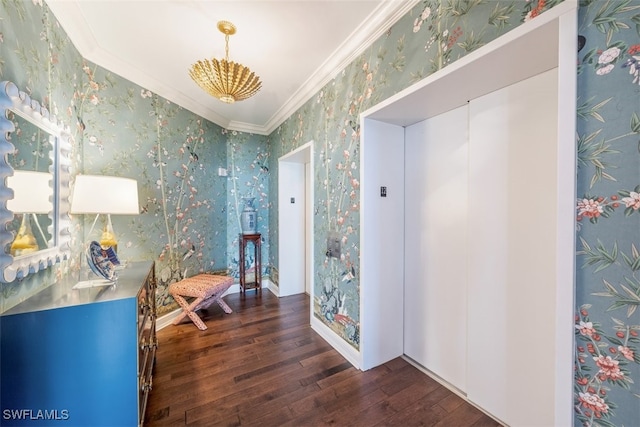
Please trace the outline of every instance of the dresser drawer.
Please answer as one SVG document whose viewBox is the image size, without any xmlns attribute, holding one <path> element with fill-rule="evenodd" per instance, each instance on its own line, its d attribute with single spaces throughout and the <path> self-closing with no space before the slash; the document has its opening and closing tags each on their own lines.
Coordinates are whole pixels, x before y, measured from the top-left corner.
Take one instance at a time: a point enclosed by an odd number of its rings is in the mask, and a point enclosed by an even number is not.
<svg viewBox="0 0 640 427">
<path fill-rule="evenodd" d="M 152 388 L 152 375 L 155 362 L 155 357 L 157 345 L 156 330 L 155 324 L 156 320 L 155 289 L 156 285 L 155 278 L 155 269 L 151 268 L 138 294 L 137 300 L 138 338 L 138 394 L 139 416 L 139 425 L 141 426 L 144 421 L 146 407 L 149 393 Z"/>
<path fill-rule="evenodd" d="M 151 296 L 147 287 L 143 286 L 140 291 L 138 295 L 137 301 L 138 309 L 138 334 L 141 335 L 146 324 L 153 313 L 153 308 L 151 300 Z"/>
<path fill-rule="evenodd" d="M 155 332 L 155 289 L 154 262 L 133 262 L 119 272 L 117 286 L 75 289 L 78 279 L 70 278 L 44 290 L 13 311 L 0 314 L 2 329 L 0 336 L 0 393 L 3 408 L 64 408 L 70 416 L 63 425 L 82 427 L 96 424 L 114 426 L 141 426 L 144 421 L 144 414 L 147 397 L 152 385 L 152 376 L 157 344 Z M 33 385 L 46 384 L 47 393 L 42 393 L 43 387 Z"/>
<path fill-rule="evenodd" d="M 140 366 L 141 368 L 139 376 L 139 396 L 138 400 L 139 406 L 140 426 L 144 421 L 145 410 L 148 398 L 148 395 L 152 388 L 152 379 L 153 381 L 152 373 L 154 366 L 156 349 L 157 347 L 154 342 L 146 347 L 142 353 L 142 359 L 143 361 Z"/>
</svg>

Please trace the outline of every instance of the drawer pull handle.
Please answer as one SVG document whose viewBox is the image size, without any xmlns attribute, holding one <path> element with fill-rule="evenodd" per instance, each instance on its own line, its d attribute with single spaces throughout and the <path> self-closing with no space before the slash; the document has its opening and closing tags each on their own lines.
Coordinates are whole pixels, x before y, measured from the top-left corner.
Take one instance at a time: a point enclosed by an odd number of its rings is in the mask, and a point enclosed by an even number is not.
<svg viewBox="0 0 640 427">
<path fill-rule="evenodd" d="M 152 382 L 153 380 L 151 376 L 148 381 L 142 384 L 141 389 L 142 392 L 147 392 L 152 390 Z"/>
</svg>

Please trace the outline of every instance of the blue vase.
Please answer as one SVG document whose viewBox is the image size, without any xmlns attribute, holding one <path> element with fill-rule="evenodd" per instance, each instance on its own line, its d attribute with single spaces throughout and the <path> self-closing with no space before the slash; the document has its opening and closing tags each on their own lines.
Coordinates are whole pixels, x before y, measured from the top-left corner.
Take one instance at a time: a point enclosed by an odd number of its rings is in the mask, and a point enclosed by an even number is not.
<svg viewBox="0 0 640 427">
<path fill-rule="evenodd" d="M 244 209 L 241 213 L 241 228 L 242 234 L 253 234 L 257 233 L 257 212 L 253 204 L 255 200 L 255 197 L 244 197 L 243 199 L 245 203 Z"/>
</svg>

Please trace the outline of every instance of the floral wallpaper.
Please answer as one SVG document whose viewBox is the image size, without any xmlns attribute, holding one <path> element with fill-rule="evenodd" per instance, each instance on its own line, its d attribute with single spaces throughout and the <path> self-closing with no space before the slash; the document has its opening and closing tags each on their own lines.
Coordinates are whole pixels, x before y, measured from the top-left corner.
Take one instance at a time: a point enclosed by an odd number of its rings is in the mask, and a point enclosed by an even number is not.
<svg viewBox="0 0 640 427">
<path fill-rule="evenodd" d="M 616 425 L 637 425 L 640 421 L 640 313 L 637 309 L 640 304 L 640 9 L 640 1 L 584 1 L 579 11 L 578 98 L 578 118 L 577 141 L 578 145 L 577 256 L 575 387 L 576 424 L 609 426 Z"/>
<path fill-rule="evenodd" d="M 74 119 L 72 101 L 74 89 L 83 77 L 76 72 L 81 69 L 82 59 L 49 10 L 40 1 L 30 2 L 15 0 L 11 1 L 3 0 L 0 4 L 0 80 L 13 81 L 19 89 L 26 92 L 59 119 L 72 128 L 72 169 L 77 170 L 80 158 L 78 150 L 78 129 L 74 127 Z M 0 311 L 4 311 L 57 280 L 67 275 L 70 270 L 79 264 L 79 256 L 78 239 L 72 239 L 72 258 L 57 265 L 21 280 L 6 284 L 0 284 Z M 18 147 L 14 157 L 17 165 L 22 163 L 25 147 Z M 77 220 L 72 222 L 72 233 L 76 235 L 80 227 Z"/>
<path fill-rule="evenodd" d="M 315 243 L 313 298 L 314 315 L 357 350 L 360 330 L 359 249 L 359 113 L 556 5 L 561 0 L 422 0 L 325 86 L 268 137 L 225 130 L 131 82 L 89 62 L 79 54 L 42 0 L 0 0 L 0 80 L 11 80 L 73 127 L 74 173 L 114 174 L 138 179 L 141 215 L 113 217 L 122 256 L 128 259 L 155 259 L 160 280 L 159 305 L 166 312 L 175 307 L 165 289 L 171 281 L 203 271 L 225 270 L 237 277 L 239 218 L 246 197 L 254 197 L 263 241 L 263 268 L 277 278 L 277 158 L 310 141 L 315 141 L 314 199 Z M 579 11 L 579 31 L 576 73 L 578 77 L 578 174 L 576 271 L 575 364 L 574 397 L 575 425 L 630 426 L 640 420 L 640 362 L 639 358 L 640 244 L 640 2 L 636 0 L 581 0 Z M 69 261 L 19 282 L 0 285 L 0 307 L 2 311 L 54 281 L 81 268 L 81 254 L 91 218 L 73 217 L 73 256 Z M 325 258 L 326 237 L 331 233 L 341 237 L 342 258 Z"/>
<path fill-rule="evenodd" d="M 242 197 L 255 196 L 257 201 L 260 231 L 268 235 L 268 154 L 266 137 L 228 131 L 133 83 L 82 58 L 43 1 L 4 0 L 0 4 L 0 79 L 12 81 L 55 114 L 72 128 L 73 158 L 73 173 L 123 176 L 137 179 L 141 213 L 136 216 L 113 216 L 112 220 L 118 239 L 118 252 L 121 258 L 132 261 L 147 259 L 155 260 L 158 280 L 158 309 L 160 316 L 178 307 L 167 292 L 170 283 L 201 272 L 226 272 L 238 278 L 238 251 L 239 215 L 243 207 Z M 97 239 L 97 230 L 88 236 L 94 217 L 74 214 L 72 235 L 73 255 L 68 262 L 19 282 L 1 285 L 3 311 L 59 278 L 83 269 L 83 248 L 87 241 Z M 268 272 L 268 244 L 265 238 L 262 250 L 264 271 Z M 247 268 L 252 268 L 255 261 L 249 257 Z"/>
<path fill-rule="evenodd" d="M 126 176 L 138 179 L 141 215 L 113 217 L 113 227 L 119 235 L 119 253 L 125 259 L 155 259 L 158 279 L 158 302 L 160 314 L 174 308 L 167 290 L 169 284 L 203 271 L 226 270 L 226 242 L 224 238 L 226 225 L 226 178 L 217 176 L 217 166 L 226 168 L 226 142 L 221 128 L 156 95 L 94 65 L 84 64 L 86 90 L 76 92 L 77 96 L 89 101 L 86 105 L 81 124 L 83 131 L 83 173 Z M 90 228 L 91 217 L 85 219 L 85 229 Z M 87 240 L 96 238 L 88 235 Z"/>
<path fill-rule="evenodd" d="M 266 137 L 233 131 L 226 131 L 227 139 L 227 168 L 230 174 L 227 192 L 227 197 L 229 201 L 227 205 L 228 219 L 227 228 L 228 256 L 226 264 L 234 277 L 239 278 L 239 250 L 240 214 L 247 205 L 246 199 L 253 199 L 252 205 L 257 211 L 257 230 L 261 235 L 261 250 L 264 258 L 262 262 L 263 272 L 267 272 L 271 269 L 267 264 L 267 258 L 264 254 L 269 252 L 269 241 L 268 237 L 269 223 L 269 162 L 270 154 L 266 145 Z M 250 274 L 255 267 L 255 261 L 252 249 L 248 248 L 246 252 L 245 265 L 246 273 Z"/>
<path fill-rule="evenodd" d="M 575 425 L 635 425 L 640 418 L 640 405 L 638 339 L 640 316 L 635 309 L 640 301 L 639 269 L 640 217 L 640 142 L 639 61 L 640 1 L 581 1 L 578 76 L 578 163 L 578 219 L 576 336 Z M 359 264 L 358 259 L 359 229 L 359 137 L 358 116 L 361 112 L 427 76 L 523 22 L 534 18 L 559 2 L 539 0 L 518 2 L 486 1 L 423 1 L 391 28 L 272 134 L 272 170 L 276 170 L 278 157 L 310 141 L 315 141 L 315 247 L 314 314 L 356 349 L 359 345 Z M 343 247 L 341 259 L 325 257 L 328 233 L 339 233 Z M 277 244 L 277 228 L 272 220 L 270 238 L 273 249 Z M 278 266 L 277 249 L 270 251 L 272 265 Z M 275 172 L 272 176 L 272 188 L 277 182 Z M 270 199 L 277 209 L 277 195 Z"/>
<path fill-rule="evenodd" d="M 314 202 L 315 246 L 314 311 L 316 316 L 355 348 L 359 348 L 360 311 L 359 264 L 359 143 L 360 139 L 359 116 L 362 112 L 498 37 L 521 23 L 534 18 L 545 10 L 559 3 L 559 0 L 533 2 L 472 0 L 443 2 L 427 0 L 419 3 L 358 57 L 271 135 L 273 155 L 272 170 L 277 168 L 277 158 L 313 139 L 315 146 L 314 192 L 317 198 Z M 326 257 L 326 242 L 329 233 L 336 233 L 342 241 L 342 253 L 339 259 Z M 277 228 L 273 222 L 269 237 L 273 248 L 277 241 Z M 278 266 L 277 249 L 270 251 L 271 264 Z M 271 185 L 276 188 L 278 174 L 273 174 Z M 277 194 L 270 199 L 277 209 Z"/>
</svg>

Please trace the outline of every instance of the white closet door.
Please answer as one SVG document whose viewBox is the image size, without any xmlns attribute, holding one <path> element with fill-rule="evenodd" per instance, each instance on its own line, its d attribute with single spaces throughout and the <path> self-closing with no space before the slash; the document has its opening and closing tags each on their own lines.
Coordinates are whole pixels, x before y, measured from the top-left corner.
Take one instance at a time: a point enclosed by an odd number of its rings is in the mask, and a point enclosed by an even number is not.
<svg viewBox="0 0 640 427">
<path fill-rule="evenodd" d="M 517 426 L 554 424 L 555 353 L 556 247 L 557 179 L 557 70 L 552 70 L 470 102 L 469 149 L 469 281 L 468 372 L 467 393 L 470 400 L 508 424 Z"/>
<path fill-rule="evenodd" d="M 466 292 L 467 270 L 467 162 L 467 126 L 468 120 L 467 105 L 406 128 L 405 139 L 405 294 L 404 353 L 460 390 L 466 390 L 466 365 L 467 303 Z"/>
<path fill-rule="evenodd" d="M 305 264 L 306 257 L 305 234 L 306 221 L 305 208 L 305 163 L 285 161 L 279 161 L 278 196 L 279 208 L 278 212 L 279 228 L 279 259 L 287 261 L 280 263 L 279 278 L 279 296 L 281 297 L 305 292 L 305 275 L 306 271 Z"/>
</svg>

